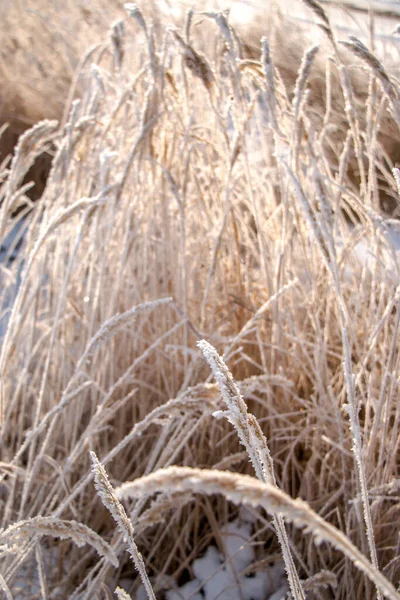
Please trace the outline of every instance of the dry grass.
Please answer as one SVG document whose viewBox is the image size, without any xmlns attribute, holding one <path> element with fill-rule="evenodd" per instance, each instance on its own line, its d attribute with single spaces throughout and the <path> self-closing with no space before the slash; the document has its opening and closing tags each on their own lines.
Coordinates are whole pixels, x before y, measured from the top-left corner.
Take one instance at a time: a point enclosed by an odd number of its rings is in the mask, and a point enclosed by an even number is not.
<svg viewBox="0 0 400 600">
<path fill-rule="evenodd" d="M 282 550 L 295 598 L 326 598 L 399 598 L 399 444 L 400 440 L 399 361 L 400 269 L 381 208 L 388 197 L 396 207 L 398 190 L 389 151 L 398 142 L 398 83 L 388 68 L 362 43 L 350 39 L 345 56 L 320 5 L 308 0 L 325 32 L 330 59 L 323 48 L 297 54 L 298 80 L 278 70 L 276 41 L 264 38 L 256 55 L 250 57 L 223 14 L 190 15 L 182 29 L 152 28 L 148 16 L 131 7 L 125 28 L 119 24 L 78 70 L 79 98 L 71 102 L 66 122 L 59 128 L 45 120 L 21 137 L 11 164 L 1 167 L 0 237 L 6 239 L 18 219 L 25 234 L 21 250 L 0 264 L 2 323 L 9 321 L 0 352 L 2 555 L 0 586 L 6 597 L 23 598 L 22 580 L 36 578 L 41 598 L 108 598 L 125 581 L 117 597 L 135 596 L 139 581 L 126 552 L 126 538 L 139 566 L 142 557 L 156 596 L 161 597 L 166 574 L 178 582 L 190 577 L 190 563 L 220 538 L 219 527 L 238 511 L 234 503 L 253 503 L 258 524 L 253 539 L 260 561 Z M 27 199 L 24 178 L 35 157 L 48 150 L 54 154 L 45 192 L 35 206 Z M 95 491 L 90 451 L 94 460 L 98 492 L 123 531 L 117 529 Z M 245 453 L 227 420 L 213 418 L 224 406 L 246 449 Z M 130 491 L 126 514 L 112 487 Z M 364 64 L 368 68 L 362 97 L 355 72 Z M 371 254 L 363 265 L 355 251 L 361 239 Z M 213 384 L 207 363 L 195 343 L 205 338 L 202 347 L 219 385 Z M 322 590 L 312 583 L 325 578 L 338 584 Z M 368 106 L 365 119 L 360 99 Z"/>
</svg>

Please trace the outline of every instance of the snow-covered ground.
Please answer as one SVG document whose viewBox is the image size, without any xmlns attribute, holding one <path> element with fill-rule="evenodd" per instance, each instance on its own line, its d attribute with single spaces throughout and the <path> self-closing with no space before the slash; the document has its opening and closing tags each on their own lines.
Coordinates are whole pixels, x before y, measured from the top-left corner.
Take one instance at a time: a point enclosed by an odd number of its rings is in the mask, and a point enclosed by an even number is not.
<svg viewBox="0 0 400 600">
<path fill-rule="evenodd" d="M 22 265 L 16 275 L 13 274 L 10 268 L 18 256 L 18 253 L 23 243 L 24 234 L 26 229 L 26 223 L 25 219 L 20 219 L 15 221 L 14 225 L 2 241 L 0 239 L 0 343 L 5 334 L 13 302 L 20 282 L 21 271 Z"/>
<path fill-rule="evenodd" d="M 284 600 L 289 590 L 283 560 L 275 561 L 268 564 L 264 560 L 262 566 L 257 566 L 255 550 L 251 540 L 252 536 L 253 522 L 252 516 L 246 509 L 242 509 L 239 518 L 225 525 L 221 530 L 221 538 L 223 546 L 223 552 L 219 551 L 214 545 L 210 545 L 202 557 L 194 560 L 191 566 L 193 578 L 181 586 L 170 589 L 166 591 L 166 600 L 243 600 Z M 136 600 L 146 600 L 147 596 L 142 586 L 136 594 Z"/>
</svg>

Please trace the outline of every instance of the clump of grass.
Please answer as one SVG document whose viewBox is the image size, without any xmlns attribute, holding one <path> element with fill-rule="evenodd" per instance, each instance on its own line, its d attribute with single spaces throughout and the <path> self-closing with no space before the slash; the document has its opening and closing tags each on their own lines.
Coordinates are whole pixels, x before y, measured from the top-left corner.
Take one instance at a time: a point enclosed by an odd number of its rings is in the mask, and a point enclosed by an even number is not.
<svg viewBox="0 0 400 600">
<path fill-rule="evenodd" d="M 220 528 L 237 510 L 235 503 L 253 503 L 256 519 L 254 539 L 260 561 L 269 559 L 262 546 L 267 542 L 271 553 L 284 553 L 294 595 L 302 597 L 309 581 L 338 581 L 335 597 L 371 597 L 376 593 L 395 599 L 400 572 L 397 529 L 399 498 L 399 421 L 398 386 L 399 270 L 393 224 L 381 211 L 384 197 L 398 203 L 398 172 L 393 172 L 384 132 L 396 126 L 397 83 L 381 58 L 353 39 L 346 48 L 368 66 L 368 123 L 361 115 L 358 83 L 347 55 L 343 55 L 331 22 L 312 1 L 334 56 L 327 56 L 323 43 L 297 56 L 299 69 L 291 79 L 282 71 L 274 36 L 262 39 L 252 57 L 225 13 L 191 11 L 183 29 L 150 22 L 147 12 L 130 5 L 125 26 L 115 22 L 107 39 L 83 58 L 66 102 L 65 119 L 60 127 L 45 121 L 23 136 L 11 163 L 0 165 L 0 239 L 15 239 L 1 264 L 1 351 L 0 360 L 2 537 L 27 526 L 30 532 L 3 557 L 0 585 L 7 597 L 16 593 L 20 579 L 33 564 L 42 594 L 89 598 L 114 593 L 122 580 L 132 583 L 125 593 L 135 597 L 137 585 L 122 536 L 133 533 L 156 595 L 168 575 L 178 582 L 190 576 L 190 564 L 220 537 Z M 54 155 L 45 191 L 37 205 L 28 201 L 23 179 L 36 154 L 51 148 Z M 90 452 L 95 452 L 97 484 L 109 501 L 116 487 L 138 498 L 126 514 L 116 502 L 114 514 L 127 525 L 122 535 L 95 494 Z M 76 548 L 73 529 L 102 542 L 119 569 L 96 555 L 94 543 Z M 63 526 L 68 538 L 47 546 L 41 539 L 44 523 Z M 229 420 L 239 428 L 246 453 L 226 421 L 211 417 L 226 401 Z M 210 363 L 221 389 L 210 381 L 209 369 L 196 345 L 201 338 Z M 47 565 L 48 550 L 60 565 L 57 573 Z M 206 48 L 203 37 L 214 40 L 216 47 Z M 262 510 L 274 514 L 274 529 Z M 113 474 L 112 488 L 102 468 Z M 248 476 L 254 467 L 260 482 Z M 151 499 L 157 489 L 169 492 Z"/>
</svg>

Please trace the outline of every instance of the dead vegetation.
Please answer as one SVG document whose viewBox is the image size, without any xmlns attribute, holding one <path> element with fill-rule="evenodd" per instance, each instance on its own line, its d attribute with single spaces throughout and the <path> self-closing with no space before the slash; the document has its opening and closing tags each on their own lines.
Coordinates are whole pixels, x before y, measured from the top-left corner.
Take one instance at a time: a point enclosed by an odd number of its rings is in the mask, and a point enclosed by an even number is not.
<svg viewBox="0 0 400 600">
<path fill-rule="evenodd" d="M 398 83 L 378 58 L 357 40 L 348 40 L 349 64 L 321 6 L 308 0 L 333 57 L 314 47 L 298 58 L 299 71 L 290 85 L 275 62 L 276 45 L 263 37 L 257 54 L 249 58 L 224 13 L 189 14 L 180 29 L 152 28 L 149 17 L 130 4 L 127 25 L 114 25 L 108 38 L 84 58 L 75 77 L 76 100 L 64 92 L 66 122 L 43 121 L 21 136 L 10 165 L 3 164 L 1 175 L 0 240 L 11 234 L 18 220 L 24 233 L 21 251 L 1 264 L 2 342 L 0 359 L 2 548 L 1 587 L 7 597 L 107 598 L 123 579 L 134 598 L 138 582 L 127 553 L 125 536 L 136 559 L 138 549 L 156 595 L 161 596 L 166 574 L 178 582 L 189 577 L 192 556 L 201 555 L 240 502 L 252 503 L 258 521 L 253 540 L 261 561 L 282 548 L 295 598 L 324 598 L 399 597 L 399 457 L 398 346 L 400 274 L 393 233 L 397 224 L 382 218 L 382 199 L 389 196 L 396 205 L 398 190 L 382 132 L 388 122 L 394 132 L 398 123 Z M 26 196 L 25 177 L 35 158 L 48 151 L 54 157 L 43 195 L 34 206 Z M 366 112 L 362 113 L 352 68 L 365 65 Z M 327 589 L 313 588 L 313 578 L 329 571 Z M 227 407 L 228 419 L 236 428 L 247 455 L 228 422 L 212 415 Z M 94 474 L 99 494 L 124 532 L 118 531 L 95 491 Z M 213 383 L 206 360 L 196 345 L 201 338 L 210 342 L 201 346 L 218 383 Z M 129 496 L 126 515 L 116 496 Z M 209 54 L 201 36 L 214 36 Z M 38 582 L 36 592 L 27 587 L 27 579 Z M 319 85 L 326 96 L 314 102 Z M 338 102 L 343 102 L 342 118 L 337 120 Z M 263 509 L 272 512 L 274 528 Z"/>
</svg>

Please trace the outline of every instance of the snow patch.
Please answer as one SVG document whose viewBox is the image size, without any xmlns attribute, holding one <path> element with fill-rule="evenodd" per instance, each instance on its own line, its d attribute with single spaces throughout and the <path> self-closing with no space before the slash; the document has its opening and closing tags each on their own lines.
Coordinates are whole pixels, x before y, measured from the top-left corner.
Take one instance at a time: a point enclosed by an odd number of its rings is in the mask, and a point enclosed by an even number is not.
<svg viewBox="0 0 400 600">
<path fill-rule="evenodd" d="M 192 568 L 195 578 L 179 587 L 166 592 L 166 600 L 236 600 L 240 598 L 244 600 L 279 600 L 285 598 L 289 588 L 287 583 L 283 560 L 261 570 L 251 571 L 251 566 L 256 558 L 254 549 L 251 540 L 253 526 L 249 519 L 245 520 L 239 518 L 225 525 L 221 530 L 221 537 L 223 544 L 223 555 L 215 546 L 210 545 L 203 556 L 192 563 Z"/>
</svg>

